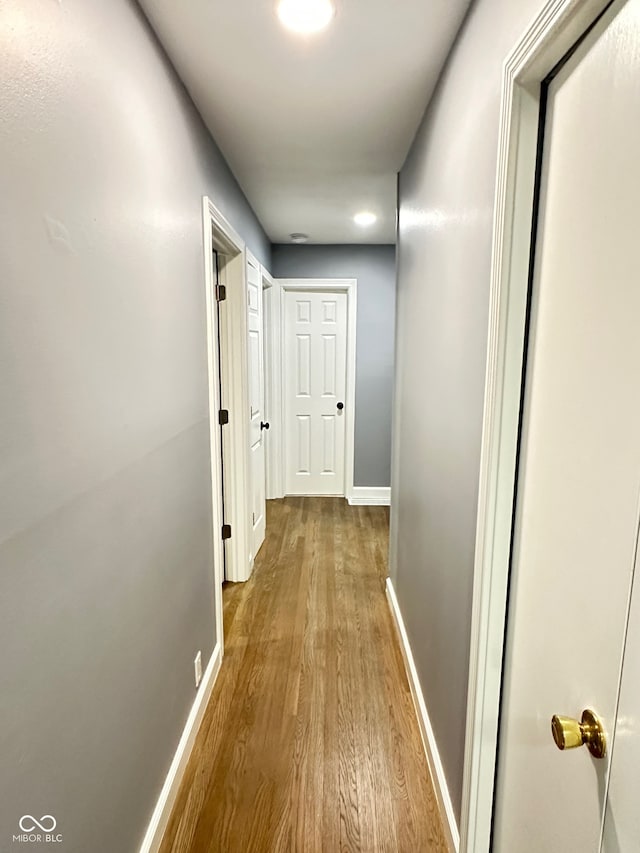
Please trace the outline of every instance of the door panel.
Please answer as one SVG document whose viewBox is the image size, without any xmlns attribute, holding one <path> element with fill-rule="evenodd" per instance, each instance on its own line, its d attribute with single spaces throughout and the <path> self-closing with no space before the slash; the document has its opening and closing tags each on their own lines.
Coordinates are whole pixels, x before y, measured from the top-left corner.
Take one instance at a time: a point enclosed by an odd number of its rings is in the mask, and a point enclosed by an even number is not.
<svg viewBox="0 0 640 853">
<path fill-rule="evenodd" d="M 251 477 L 251 501 L 253 540 L 252 554 L 256 555 L 264 540 L 266 528 L 266 478 L 264 436 L 261 425 L 264 421 L 264 370 L 262 277 L 260 271 L 250 261 L 247 265 L 248 327 L 250 418 Z"/>
<path fill-rule="evenodd" d="M 563 753 L 554 746 L 549 723 L 553 713 L 578 718 L 585 707 L 597 711 L 610 735 L 614 728 L 620 667 L 634 555 L 640 466 L 640 395 L 636 394 L 640 369 L 640 290 L 637 273 L 637 207 L 640 196 L 640 116 L 637 106 L 640 67 L 637 40 L 640 0 L 632 0 L 616 15 L 612 10 L 596 27 L 549 84 L 519 468 L 500 739 L 494 849 L 500 853 L 592 853 L 599 849 L 609 758 L 594 760 L 585 748 Z"/>
<path fill-rule="evenodd" d="M 346 384 L 347 334 L 347 295 L 342 293 L 284 291 L 284 318 L 285 470 L 285 487 L 287 494 L 321 494 L 344 495 L 345 418 L 344 409 L 338 410 L 338 403 L 345 403 Z"/>
<path fill-rule="evenodd" d="M 311 381 L 310 368 L 311 362 L 310 351 L 311 339 L 309 335 L 301 335 L 296 335 L 297 345 L 297 386 L 295 389 L 295 393 L 298 398 L 310 396 Z"/>
<path fill-rule="evenodd" d="M 322 364 L 323 369 L 322 374 L 322 397 L 328 397 L 335 398 L 336 394 L 336 335 L 322 335 L 322 342 L 323 357 Z"/>
<path fill-rule="evenodd" d="M 322 469 L 322 474 L 332 474 L 336 473 L 336 457 L 335 453 L 336 445 L 336 425 L 337 417 L 334 415 L 322 415 L 323 433 L 322 437 L 323 441 L 323 452 L 322 456 L 323 460 Z"/>
<path fill-rule="evenodd" d="M 310 416 L 306 415 L 297 415 L 298 434 L 297 439 L 297 446 L 298 456 L 297 469 L 299 473 L 310 474 L 310 465 L 311 453 L 310 442 L 311 438 L 310 421 Z"/>
</svg>

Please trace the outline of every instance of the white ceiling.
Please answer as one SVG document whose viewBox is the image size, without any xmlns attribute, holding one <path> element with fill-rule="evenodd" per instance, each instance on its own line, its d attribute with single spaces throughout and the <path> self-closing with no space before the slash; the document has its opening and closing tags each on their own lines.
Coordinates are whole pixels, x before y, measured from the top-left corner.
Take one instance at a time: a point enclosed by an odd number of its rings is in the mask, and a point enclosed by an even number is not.
<svg viewBox="0 0 640 853">
<path fill-rule="evenodd" d="M 306 232 L 313 243 L 395 242 L 396 179 L 469 0 L 337 0 L 337 16 L 325 32 L 304 39 L 283 29 L 275 14 L 275 0 L 139 0 L 148 17 L 272 241 L 288 243 L 290 232 Z M 367 230 L 354 225 L 352 215 L 365 208 L 379 214 L 378 223 Z"/>
</svg>

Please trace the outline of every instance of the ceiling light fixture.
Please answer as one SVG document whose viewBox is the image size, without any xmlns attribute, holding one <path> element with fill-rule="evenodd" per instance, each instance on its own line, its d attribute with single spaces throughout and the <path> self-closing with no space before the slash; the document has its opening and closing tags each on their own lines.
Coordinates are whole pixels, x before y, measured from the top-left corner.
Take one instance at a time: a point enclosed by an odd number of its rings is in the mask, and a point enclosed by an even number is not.
<svg viewBox="0 0 640 853">
<path fill-rule="evenodd" d="M 377 220 L 376 214 L 366 211 L 358 213 L 354 216 L 354 222 L 358 225 L 362 227 L 368 227 L 374 224 Z"/>
<path fill-rule="evenodd" d="M 335 14 L 335 8 L 332 0 L 280 0 L 277 7 L 277 13 L 280 20 L 285 27 L 294 32 L 305 35 L 320 32 L 328 26 Z"/>
<path fill-rule="evenodd" d="M 307 234 L 299 232 L 295 232 L 290 234 L 291 243 L 300 244 L 306 243 L 309 239 L 309 236 Z"/>
</svg>

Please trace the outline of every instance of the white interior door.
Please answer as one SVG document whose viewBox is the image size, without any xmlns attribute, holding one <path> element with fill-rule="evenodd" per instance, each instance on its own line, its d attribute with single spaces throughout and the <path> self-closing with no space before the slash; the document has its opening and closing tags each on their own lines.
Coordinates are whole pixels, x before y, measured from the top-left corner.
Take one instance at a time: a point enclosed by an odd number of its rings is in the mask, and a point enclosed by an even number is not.
<svg viewBox="0 0 640 853">
<path fill-rule="evenodd" d="M 331 292 L 284 290 L 284 307 L 283 349 L 285 433 L 285 491 L 291 495 L 345 495 L 345 422 L 347 351 L 347 293 Z"/>
<path fill-rule="evenodd" d="M 250 260 L 247 265 L 248 309 L 248 368 L 250 407 L 251 500 L 252 526 L 252 553 L 255 558 L 264 540 L 266 528 L 266 473 L 265 464 L 264 429 L 268 428 L 264 420 L 264 369 L 262 276 L 259 267 Z"/>
<path fill-rule="evenodd" d="M 640 200 L 640 88 L 640 0 L 610 10 L 558 72 L 548 88 L 518 482 L 500 738 L 493 850 L 501 853 L 594 853 L 599 850 L 611 749 L 604 759 L 593 758 L 585 748 L 560 752 L 552 742 L 550 719 L 555 713 L 577 718 L 589 707 L 601 717 L 610 740 L 615 726 L 621 661 L 635 553 L 640 479 L 640 282 L 638 276 L 638 204 Z M 640 850 L 637 834 L 633 844 L 612 850 Z"/>
<path fill-rule="evenodd" d="M 273 434 L 271 429 L 272 425 L 277 433 L 278 422 L 274 417 L 276 406 L 273 395 L 274 355 L 274 337 L 273 333 L 274 321 L 274 295 L 276 291 L 273 285 L 273 280 L 269 278 L 269 286 L 265 285 L 264 276 L 262 293 L 263 303 L 263 320 L 264 340 L 263 344 L 264 362 L 265 419 L 270 423 L 270 429 L 263 433 L 265 456 L 265 495 L 267 500 L 279 497 L 275 483 Z"/>
</svg>

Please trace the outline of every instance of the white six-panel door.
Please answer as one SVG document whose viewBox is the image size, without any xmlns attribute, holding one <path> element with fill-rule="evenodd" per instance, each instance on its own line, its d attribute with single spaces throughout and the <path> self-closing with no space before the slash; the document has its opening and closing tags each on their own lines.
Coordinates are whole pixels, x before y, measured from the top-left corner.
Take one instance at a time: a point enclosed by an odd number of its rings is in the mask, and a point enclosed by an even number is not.
<svg viewBox="0 0 640 853">
<path fill-rule="evenodd" d="M 266 524 L 266 480 L 264 434 L 264 372 L 262 275 L 259 265 L 250 257 L 247 264 L 248 312 L 248 370 L 250 409 L 251 501 L 252 529 L 252 554 L 255 558 L 265 538 Z"/>
<path fill-rule="evenodd" d="M 283 335 L 285 492 L 292 495 L 345 495 L 345 444 L 347 364 L 347 324 L 348 302 L 347 293 L 284 290 L 284 322 Z"/>
<path fill-rule="evenodd" d="M 637 214 L 640 191 L 640 114 L 638 107 L 640 0 L 611 8 L 567 61 L 549 86 L 544 147 L 517 498 L 493 846 L 494 853 L 596 853 L 599 849 L 618 699 L 618 686 L 635 552 L 640 479 L 640 295 Z M 550 722 L 554 713 L 578 719 L 586 708 L 599 714 L 610 739 L 605 759 L 593 758 L 585 747 L 561 752 L 553 743 Z M 620 758 L 620 772 L 628 789 L 627 813 L 637 810 L 638 768 Z M 611 843 L 610 853 L 640 849 L 637 834 L 630 846 Z M 637 688 L 631 691 L 630 719 L 638 719 Z M 622 812 L 626 798 L 616 793 L 615 777 L 611 790 Z"/>
</svg>

